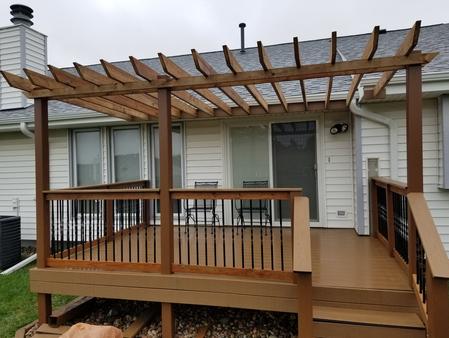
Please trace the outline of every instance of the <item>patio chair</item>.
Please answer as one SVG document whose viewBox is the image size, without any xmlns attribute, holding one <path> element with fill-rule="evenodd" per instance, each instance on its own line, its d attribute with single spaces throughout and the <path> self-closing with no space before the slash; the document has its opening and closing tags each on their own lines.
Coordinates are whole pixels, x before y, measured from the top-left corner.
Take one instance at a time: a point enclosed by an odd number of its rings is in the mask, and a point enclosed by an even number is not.
<svg viewBox="0 0 449 338">
<path fill-rule="evenodd" d="M 205 212 L 210 212 L 212 215 L 212 224 L 214 225 L 219 224 L 220 220 L 218 215 L 216 212 L 216 201 L 214 200 L 197 201 L 197 202 L 190 205 L 188 199 L 185 202 L 185 209 L 186 213 L 185 220 L 186 227 L 189 226 L 191 220 L 195 224 L 197 221 L 197 217 L 204 215 Z M 196 181 L 194 187 L 204 189 L 216 189 L 218 186 L 218 181 L 206 181 L 200 182 Z M 206 226 L 206 219 L 205 224 Z"/>
<path fill-rule="evenodd" d="M 266 227 L 269 222 L 271 226 L 270 209 L 270 204 L 268 200 L 241 200 L 240 203 L 236 203 L 237 217 L 237 226 L 240 224 L 243 228 L 245 225 L 245 214 L 251 214 L 251 212 L 256 215 L 253 219 L 258 219 L 260 218 L 255 218 L 263 213 L 264 219 L 265 234 L 267 234 L 267 230 Z M 268 188 L 268 180 L 255 180 L 253 181 L 243 181 L 243 188 Z"/>
</svg>

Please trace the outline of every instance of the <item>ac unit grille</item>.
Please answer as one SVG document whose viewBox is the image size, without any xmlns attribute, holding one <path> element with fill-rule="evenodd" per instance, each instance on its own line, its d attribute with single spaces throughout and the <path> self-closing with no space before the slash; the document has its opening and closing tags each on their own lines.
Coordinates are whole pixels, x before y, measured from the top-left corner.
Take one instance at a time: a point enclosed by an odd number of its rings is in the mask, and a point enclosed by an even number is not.
<svg viewBox="0 0 449 338">
<path fill-rule="evenodd" d="M 18 263 L 21 259 L 21 241 L 20 230 L 21 226 L 20 217 L 16 216 L 0 216 L 0 269 L 4 270 Z"/>
</svg>

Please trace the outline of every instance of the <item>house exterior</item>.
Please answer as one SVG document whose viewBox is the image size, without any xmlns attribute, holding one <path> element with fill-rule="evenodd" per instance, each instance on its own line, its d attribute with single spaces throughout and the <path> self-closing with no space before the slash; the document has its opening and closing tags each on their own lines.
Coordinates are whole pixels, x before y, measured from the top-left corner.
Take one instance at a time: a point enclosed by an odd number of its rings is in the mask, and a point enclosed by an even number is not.
<svg viewBox="0 0 449 338">
<path fill-rule="evenodd" d="M 387 87 L 383 98 L 369 99 L 369 88 L 378 78 L 372 75 L 364 77 L 360 85 L 359 105 L 348 111 L 343 104 L 327 112 L 315 111 L 242 117 L 238 119 L 179 119 L 173 126 L 174 187 L 195 187 L 195 182 L 216 181 L 219 187 L 232 188 L 242 187 L 243 181 L 268 181 L 268 187 L 303 187 L 311 202 L 311 226 L 330 228 L 352 228 L 362 235 L 370 234 L 368 202 L 368 177 L 373 176 L 386 176 L 406 182 L 405 109 L 405 75 L 399 71 Z M 158 129 L 155 123 L 131 123 L 58 101 L 51 101 L 49 105 L 51 188 L 107 183 L 147 178 L 155 188 L 159 180 L 158 165 Z M 449 24 L 422 27 L 417 49 L 435 49 L 440 53 L 433 62 L 423 68 L 424 192 L 445 248 L 449 254 L 449 47 Z M 18 89 L 10 88 L 2 77 L 0 93 L 0 214 L 16 214 L 22 217 L 22 240 L 34 241 L 36 237 L 35 218 L 33 119 L 33 104 Z M 45 74 L 47 61 L 46 36 L 23 24 L 0 28 L 0 68 L 20 75 L 25 67 Z M 336 60 L 354 59 L 361 54 L 370 34 L 338 37 Z M 305 64 L 327 61 L 329 39 L 300 42 Z M 292 43 L 284 43 L 265 47 L 274 66 L 290 66 L 293 58 Z M 395 51 L 406 31 L 381 31 L 377 55 L 388 55 Z M 308 102 L 324 100 L 327 82 L 323 79 L 305 80 Z M 233 51 L 245 70 L 260 69 L 257 48 L 246 48 L 245 52 Z M 334 79 L 332 100 L 345 100 L 351 77 L 342 76 Z M 218 71 L 227 71 L 222 52 L 208 52 L 201 55 Z M 301 96 L 298 82 L 291 81 L 282 83 L 287 102 L 295 102 Z M 199 74 L 190 54 L 170 58 L 192 74 Z M 279 102 L 271 85 L 263 84 L 257 86 L 269 104 Z M 284 147 L 289 138 L 302 138 L 302 150 Z M 348 125 L 348 131 L 333 135 L 329 132 L 332 126 L 342 123 Z M 162 73 L 160 62 L 156 58 L 143 61 Z M 249 103 L 256 101 L 243 88 L 236 88 Z M 132 71 L 130 61 L 112 63 L 125 70 Z M 231 106 L 236 105 L 218 90 L 215 94 Z M 101 72 L 105 71 L 98 63 L 88 67 Z M 287 173 L 281 168 L 299 163 Z M 67 68 L 71 72 L 77 73 L 74 68 Z"/>
<path fill-rule="evenodd" d="M 15 75 L 12 60 L 1 64 L 1 73 L 8 85 L 2 86 L 2 102 L 14 105 L 14 99 L 22 105 L 1 111 L 6 117 L 0 147 L 10 190 L 5 190 L 15 212 L 22 213 L 30 206 L 30 220 L 36 219 L 37 266 L 30 271 L 30 289 L 37 294 L 39 323 L 49 323 L 52 293 L 160 302 L 162 337 L 175 337 L 175 304 L 194 304 L 296 313 L 299 337 L 446 337 L 447 331 L 449 263 L 443 243 L 447 214 L 447 141 L 446 46 L 447 24 L 422 28 L 419 20 L 409 31 L 385 32 L 376 26 L 370 35 L 337 38 L 335 31 L 329 39 L 271 46 L 232 51 L 225 45 L 223 51 L 168 58 L 160 52 L 157 58 L 114 63 L 101 60 L 101 65 L 84 66 L 74 62 L 75 68 L 61 69 L 48 65 L 51 76 L 26 63 L 29 57 L 20 57 L 18 63 L 25 66 L 23 74 Z M 30 22 L 20 14 L 20 36 L 26 37 Z M 25 37 L 10 50 L 21 53 Z M 21 92 L 33 99 L 33 105 L 26 107 Z M 22 15 L 31 9 L 18 5 Z M 36 238 L 30 230 L 28 240 Z"/>
</svg>

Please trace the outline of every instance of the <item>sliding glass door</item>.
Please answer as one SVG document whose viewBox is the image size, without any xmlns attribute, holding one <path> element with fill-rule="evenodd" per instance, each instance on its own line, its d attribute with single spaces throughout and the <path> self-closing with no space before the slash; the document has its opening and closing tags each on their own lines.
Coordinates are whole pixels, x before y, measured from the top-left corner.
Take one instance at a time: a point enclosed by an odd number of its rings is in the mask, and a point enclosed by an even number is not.
<svg viewBox="0 0 449 338">
<path fill-rule="evenodd" d="M 318 221 L 318 203 L 317 180 L 317 155 L 316 132 L 316 121 L 302 121 L 304 122 L 273 123 L 271 127 L 272 149 L 273 181 L 273 186 L 286 188 L 299 187 L 303 189 L 303 194 L 309 198 L 310 206 L 310 219 L 314 221 Z M 286 204 L 281 211 L 284 218 L 290 214 Z M 276 210 L 276 216 L 279 217 L 279 210 Z"/>
</svg>

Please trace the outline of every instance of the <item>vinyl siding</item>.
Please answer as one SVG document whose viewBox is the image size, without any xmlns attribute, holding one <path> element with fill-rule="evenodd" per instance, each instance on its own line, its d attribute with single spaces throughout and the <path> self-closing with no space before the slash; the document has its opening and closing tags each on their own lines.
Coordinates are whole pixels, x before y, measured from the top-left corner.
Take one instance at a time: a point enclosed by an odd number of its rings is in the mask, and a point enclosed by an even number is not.
<svg viewBox="0 0 449 338">
<path fill-rule="evenodd" d="M 32 139 L 26 137 L 18 132 L 13 133 L 0 133 L 0 215 L 17 215 L 21 216 L 22 228 L 21 234 L 23 240 L 35 240 L 36 233 L 35 228 L 35 184 L 34 143 Z M 69 168 L 67 140 L 67 130 L 55 130 L 50 132 L 50 184 L 51 188 L 62 188 L 69 186 Z M 13 199 L 18 199 L 18 210 L 13 209 Z"/>
<path fill-rule="evenodd" d="M 446 250 L 449 255 L 449 192 L 439 188 L 439 150 L 441 146 L 438 123 L 437 104 L 437 100 L 425 100 L 423 106 L 423 158 L 424 190 L 426 199 Z M 365 221 L 368 226 L 368 202 L 367 158 L 379 158 L 379 176 L 390 176 L 390 152 L 388 127 L 363 119 L 362 126 L 364 189 Z M 383 104 L 374 104 L 367 106 L 369 110 L 392 118 L 395 122 L 398 135 L 398 148 L 397 152 L 398 164 L 398 180 L 407 182 L 406 125 L 404 103 L 385 103 Z"/>
</svg>

